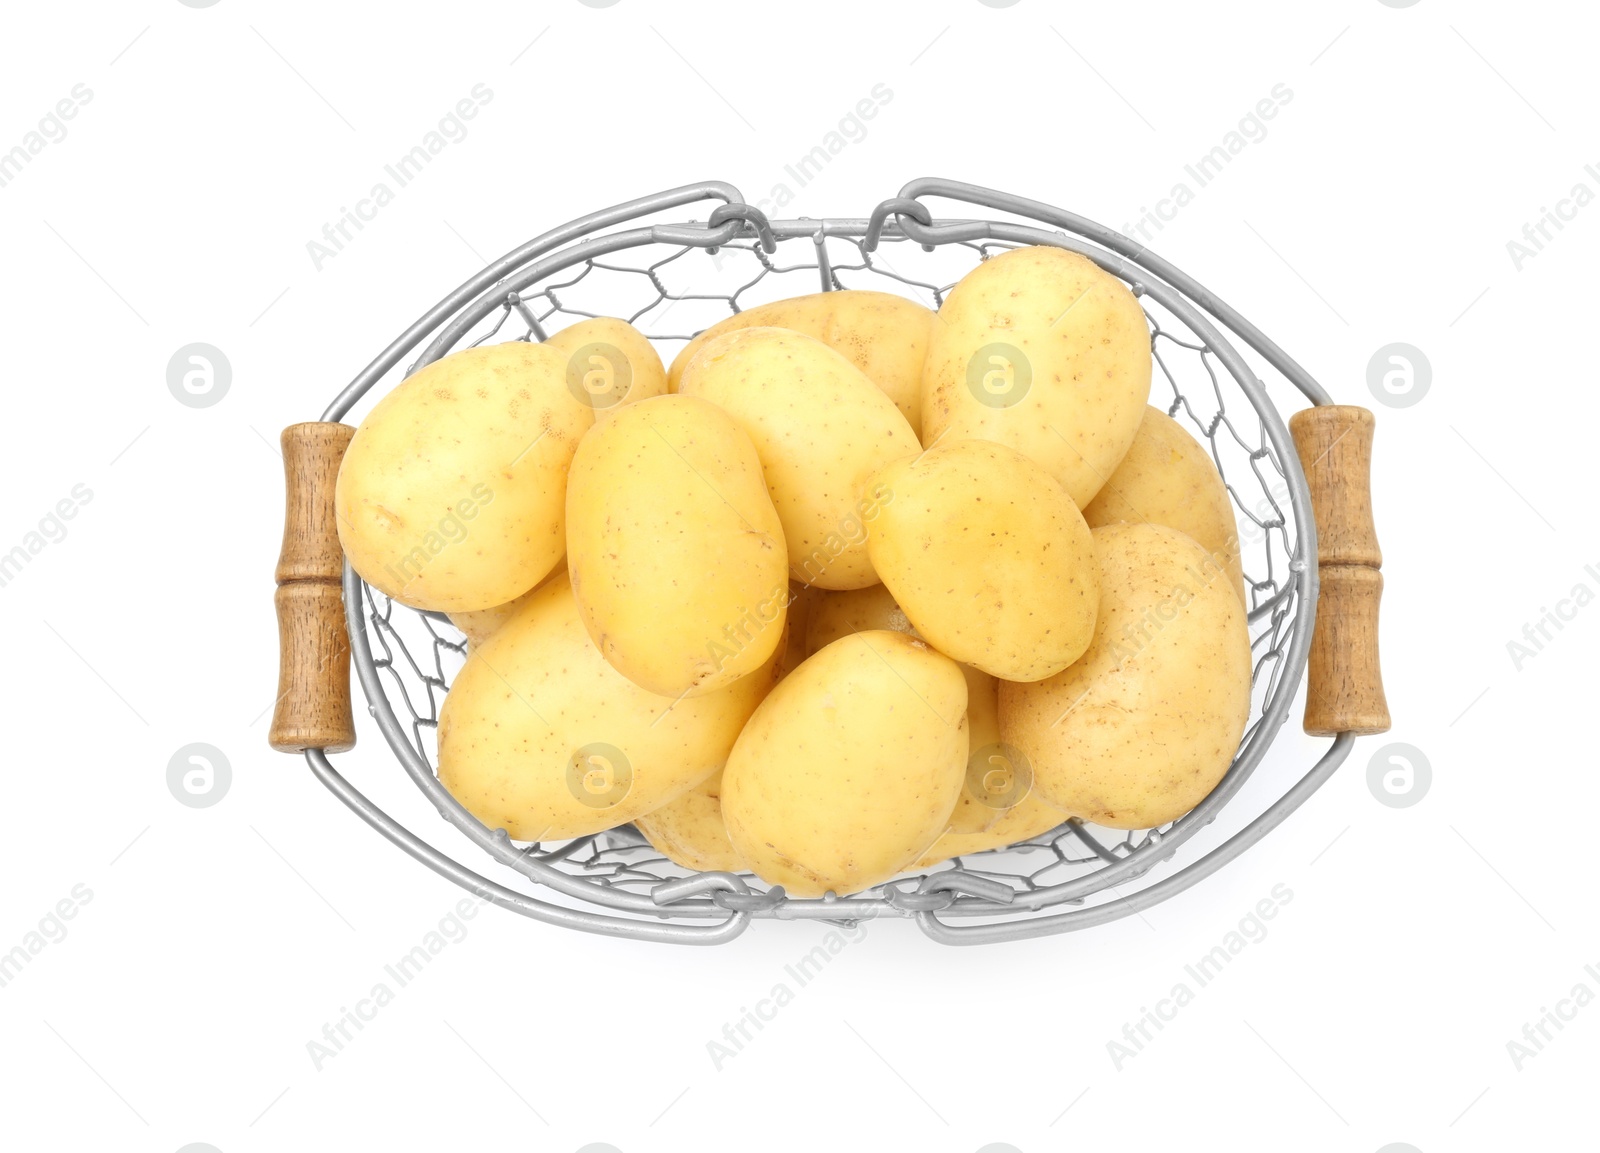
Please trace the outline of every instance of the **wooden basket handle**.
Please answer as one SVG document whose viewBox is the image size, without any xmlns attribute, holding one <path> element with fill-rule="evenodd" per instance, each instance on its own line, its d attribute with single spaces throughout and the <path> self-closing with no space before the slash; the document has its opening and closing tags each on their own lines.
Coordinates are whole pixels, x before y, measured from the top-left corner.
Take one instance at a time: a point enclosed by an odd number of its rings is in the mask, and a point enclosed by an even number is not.
<svg viewBox="0 0 1600 1153">
<path fill-rule="evenodd" d="M 340 463 L 356 429 L 337 422 L 308 422 L 287 427 L 281 437 L 286 486 L 286 508 L 283 540 L 275 575 L 278 587 L 275 594 L 280 646 L 278 697 L 269 736 L 272 749 L 299 754 L 310 748 L 342 753 L 355 745 L 350 682 L 350 653 L 341 585 L 344 560 L 336 528 L 334 494 Z"/>
<path fill-rule="evenodd" d="M 1290 429 L 1310 488 L 1317 534 L 1320 590 L 1309 658 L 1305 731 L 1312 735 L 1373 734 L 1389 730 L 1390 717 L 1382 683 L 1379 646 L 1379 607 L 1383 584 L 1380 551 L 1373 522 L 1370 481 L 1374 415 L 1362 407 L 1328 405 L 1300 411 L 1290 419 Z"/>
</svg>

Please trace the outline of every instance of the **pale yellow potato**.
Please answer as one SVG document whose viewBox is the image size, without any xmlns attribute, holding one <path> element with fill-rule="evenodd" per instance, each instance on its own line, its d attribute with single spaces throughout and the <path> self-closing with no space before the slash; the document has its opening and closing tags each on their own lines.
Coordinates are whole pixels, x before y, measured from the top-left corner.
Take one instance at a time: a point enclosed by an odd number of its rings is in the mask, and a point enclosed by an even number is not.
<svg viewBox="0 0 1600 1153">
<path fill-rule="evenodd" d="M 1068 820 L 1068 815 L 1049 806 L 1036 796 L 1029 795 L 1005 812 L 986 829 L 975 833 L 947 832 L 936 841 L 931 848 L 918 859 L 911 868 L 921 870 L 958 856 L 966 856 L 1032 839 L 1057 828 Z"/>
<path fill-rule="evenodd" d="M 438 728 L 439 778 L 452 795 L 489 828 L 503 828 L 517 841 L 555 841 L 588 834 L 631 821 L 673 800 L 720 770 L 740 730 L 774 681 L 774 662 L 720 690 L 680 700 L 648 693 L 615 671 L 595 648 L 582 622 L 567 578 L 562 575 L 542 586 L 518 612 L 470 655 L 443 701 Z"/>
<path fill-rule="evenodd" d="M 924 852 L 946 827 L 961 789 L 967 760 L 966 685 L 957 665 L 914 638 L 880 629 L 843 638 L 814 655 L 774 688 L 746 725 L 729 756 L 723 778 L 722 811 L 734 849 L 760 878 L 801 897 L 854 893 L 891 878 Z"/>
<path fill-rule="evenodd" d="M 1164 526 L 1115 524 L 1093 530 L 1101 571 L 1101 612 L 1091 647 L 1078 662 L 1054 678 L 1034 684 L 1001 684 L 1000 725 L 1003 739 L 1024 754 L 1032 768 L 1035 792 L 1046 804 L 1111 828 L 1140 829 L 1162 825 L 1184 815 L 1210 793 L 1232 762 L 1250 713 L 1252 658 L 1245 611 L 1231 587 L 1206 572 L 1207 552 L 1190 537 Z"/>
<path fill-rule="evenodd" d="M 870 490 L 871 477 L 888 463 L 921 450 L 914 431 L 888 398 L 844 357 L 812 337 L 773 326 L 730 331 L 705 343 L 685 367 L 678 393 L 712 402 L 733 417 L 755 445 L 787 544 L 791 578 L 824 589 L 853 589 L 879 583 L 866 550 L 866 522 L 878 513 L 879 503 Z"/>
<path fill-rule="evenodd" d="M 579 440 L 593 422 L 593 411 L 567 390 L 564 357 L 551 347 L 515 341 L 459 351 L 421 369 L 382 398 L 359 426 L 344 457 L 334 492 L 338 533 L 346 558 L 366 582 L 394 599 L 420 609 L 448 612 L 480 610 L 507 603 L 530 589 L 553 570 L 565 548 L 565 493 L 568 469 Z"/>
<path fill-rule="evenodd" d="M 568 570 L 585 625 L 607 662 L 640 687 L 669 697 L 707 693 L 725 686 L 763 666 L 783 640 L 788 595 L 787 556 L 781 524 L 770 499 L 754 445 L 732 418 L 711 403 L 695 397 L 663 395 L 620 408 L 592 427 L 572 461 L 567 496 Z"/>
<path fill-rule="evenodd" d="M 544 343 L 567 356 L 566 374 L 569 388 L 582 401 L 594 409 L 598 418 L 619 407 L 667 392 L 666 373 L 659 355 L 646 337 L 631 324 L 618 318 L 600 317 L 582 320 L 548 337 Z"/>
<path fill-rule="evenodd" d="M 968 686 L 969 767 L 965 786 L 950 819 L 950 829 L 961 832 L 978 832 L 992 825 L 1007 811 L 1014 796 L 1027 792 L 1028 782 L 1006 787 L 989 775 L 989 758 L 998 752 L 998 680 L 989 674 L 964 663 L 961 667 Z M 877 585 L 865 589 L 822 593 L 810 616 L 808 651 L 815 653 L 841 637 L 880 628 L 918 637 L 908 618 L 885 586 Z"/>
<path fill-rule="evenodd" d="M 780 679 L 792 672 L 814 651 L 808 646 L 809 622 L 814 608 L 825 594 L 820 590 L 791 580 L 789 584 L 789 601 L 786 624 L 787 633 L 778 667 Z"/>
<path fill-rule="evenodd" d="M 985 440 L 950 440 L 881 471 L 872 485 L 885 494 L 877 516 L 868 523 L 868 550 L 876 571 L 919 634 L 943 654 L 1005 680 L 1036 682 L 1063 670 L 1084 652 L 1094 632 L 1100 585 L 1089 531 L 1076 507 L 1043 468 L 1008 446 Z"/>
<path fill-rule="evenodd" d="M 922 373 L 936 313 L 916 302 L 893 294 L 864 290 L 838 290 L 778 301 L 749 308 L 706 329 L 680 351 L 668 371 L 669 388 L 676 392 L 685 367 L 706 341 L 730 331 L 751 327 L 772 326 L 798 331 L 821 341 L 848 359 L 894 402 L 915 432 L 920 434 Z"/>
<path fill-rule="evenodd" d="M 539 585 L 509 602 L 484 609 L 456 612 L 447 614 L 450 621 L 466 636 L 469 646 L 482 644 L 532 598 L 538 588 L 555 579 L 566 576 L 564 558 Z"/>
<path fill-rule="evenodd" d="M 986 260 L 952 288 L 940 310 L 924 370 L 922 440 L 926 446 L 950 439 L 982 438 L 1010 445 L 1047 468 L 1081 509 L 1090 502 L 1131 445 L 1149 397 L 1152 361 L 1149 326 L 1137 300 L 1123 283 L 1082 256 L 1056 247 L 1017 248 Z"/>
<path fill-rule="evenodd" d="M 693 870 L 739 872 L 747 868 L 731 844 L 721 812 L 722 773 L 720 769 L 704 782 L 663 806 L 635 820 L 635 825 L 651 845 L 676 864 Z"/>
<path fill-rule="evenodd" d="M 1155 407 L 1148 407 L 1132 445 L 1095 499 L 1082 512 L 1090 528 L 1118 522 L 1155 524 L 1173 528 L 1197 540 L 1211 555 L 1215 571 L 1223 575 L 1247 606 L 1240 548 L 1232 500 L 1209 452 L 1176 421 Z"/>
<path fill-rule="evenodd" d="M 889 590 L 882 583 L 864 589 L 821 592 L 811 611 L 807 644 L 807 653 L 814 653 L 842 637 L 867 630 L 884 629 L 915 636 L 915 630 Z"/>
</svg>

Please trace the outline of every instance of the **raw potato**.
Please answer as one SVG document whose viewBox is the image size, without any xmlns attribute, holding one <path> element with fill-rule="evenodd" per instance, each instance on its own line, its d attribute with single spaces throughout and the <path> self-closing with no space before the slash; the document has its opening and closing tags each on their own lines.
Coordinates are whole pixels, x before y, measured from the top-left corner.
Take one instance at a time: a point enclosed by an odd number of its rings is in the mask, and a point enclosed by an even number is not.
<svg viewBox="0 0 1600 1153">
<path fill-rule="evenodd" d="M 1042 468 L 1012 448 L 982 439 L 942 442 L 920 456 L 888 466 L 872 484 L 886 495 L 868 529 L 868 550 L 874 567 L 919 634 L 942 653 L 1006 681 L 1038 681 L 1059 672 L 1081 656 L 1093 637 L 1099 596 L 1099 580 L 1089 531 L 1076 507 Z"/>
<path fill-rule="evenodd" d="M 823 594 L 821 590 L 792 581 L 789 584 L 789 603 L 787 615 L 787 634 L 778 667 L 780 680 L 795 670 L 814 650 L 808 646 L 809 623 L 811 615 Z"/>
<path fill-rule="evenodd" d="M 1001 684 L 1000 733 L 1030 761 L 1036 794 L 1049 805 L 1097 824 L 1124 829 L 1156 828 L 1185 814 L 1209 794 L 1231 764 L 1250 713 L 1252 658 L 1245 612 L 1233 590 L 1206 571 L 1207 553 L 1191 537 L 1162 526 L 1115 524 L 1093 530 L 1101 571 L 1102 605 L 1093 643 L 1082 659 L 1061 674 L 1036 684 Z"/>
<path fill-rule="evenodd" d="M 1030 795 L 1008 810 L 985 830 L 974 833 L 947 832 L 911 867 L 921 870 L 957 856 L 966 856 L 1032 839 L 1058 827 L 1068 819 L 1067 814 L 1052 808 L 1037 797 Z"/>
<path fill-rule="evenodd" d="M 743 725 L 774 682 L 774 662 L 723 689 L 678 701 L 646 692 L 619 674 L 604 660 L 586 633 L 567 578 L 560 576 L 541 587 L 510 621 L 474 650 L 443 701 L 439 724 L 439 779 L 458 801 L 490 828 L 504 828 L 515 841 L 564 840 L 629 822 L 673 800 L 719 770 Z"/>
<path fill-rule="evenodd" d="M 854 589 L 879 583 L 867 554 L 865 522 L 877 515 L 880 501 L 870 492 L 870 478 L 888 463 L 921 450 L 914 431 L 891 402 L 853 365 L 818 340 L 786 329 L 761 327 L 732 331 L 705 343 L 684 369 L 679 393 L 709 401 L 731 415 L 756 446 L 787 543 L 791 578 L 823 589 Z"/>
<path fill-rule="evenodd" d="M 1054 476 L 1081 510 L 1092 500 L 1132 443 L 1149 397 L 1152 364 L 1149 326 L 1137 300 L 1123 283 L 1080 255 L 1048 246 L 1013 249 L 985 261 L 951 289 L 939 313 L 924 371 L 922 440 L 930 446 L 944 439 L 982 438 L 1007 444 L 1035 460 Z"/>
<path fill-rule="evenodd" d="M 998 725 L 998 682 L 993 676 L 969 665 L 960 665 L 968 686 L 969 767 L 965 786 L 950 819 L 950 830 L 966 833 L 987 829 L 1005 813 L 1013 796 L 1025 793 L 1032 782 L 1026 780 L 998 789 L 981 787 L 1000 739 Z M 815 653 L 843 636 L 874 629 L 885 629 L 917 637 L 916 631 L 887 588 L 879 585 L 866 589 L 823 593 L 811 612 L 808 651 Z"/>
<path fill-rule="evenodd" d="M 381 399 L 360 425 L 343 459 L 335 494 L 339 538 L 347 559 L 365 581 L 394 599 L 419 609 L 448 612 L 471 611 L 502 605 L 528 591 L 553 570 L 565 550 L 565 492 L 568 469 L 579 440 L 593 422 L 593 410 L 577 401 L 566 386 L 566 360 L 555 348 L 515 341 L 456 352 L 418 371 Z"/>
<path fill-rule="evenodd" d="M 915 432 L 920 434 L 921 392 L 924 363 L 936 314 L 918 303 L 892 294 L 862 290 L 838 290 L 753 306 L 708 328 L 681 350 L 669 369 L 669 388 L 676 392 L 685 367 L 705 342 L 732 330 L 764 326 L 786 328 L 818 339 L 848 359 L 894 402 Z"/>
<path fill-rule="evenodd" d="M 845 637 L 812 656 L 772 691 L 748 722 L 730 754 L 723 778 L 723 814 L 734 849 L 759 877 L 802 897 L 855 893 L 894 876 L 926 850 L 945 829 L 961 789 L 967 760 L 966 685 L 957 665 L 922 642 L 898 633 L 876 630 Z"/>
<path fill-rule="evenodd" d="M 676 864 L 693 870 L 740 872 L 747 868 L 732 846 L 721 812 L 722 773 L 720 770 L 706 781 L 634 822 L 652 846 Z"/>
<path fill-rule="evenodd" d="M 559 577 L 566 578 L 564 559 L 537 587 L 506 603 L 484 609 L 458 612 L 447 614 L 451 622 L 466 636 L 469 646 L 482 644 L 532 598 L 540 587 Z"/>
<path fill-rule="evenodd" d="M 764 666 L 782 641 L 788 597 L 787 556 L 781 526 L 766 487 L 755 448 L 731 417 L 701 398 L 665 394 L 619 409 L 594 426 L 573 459 L 567 495 L 568 565 L 574 591 L 591 638 L 614 668 L 643 689 L 670 697 L 712 692 Z"/>
<path fill-rule="evenodd" d="M 569 389 L 596 412 L 597 419 L 616 408 L 667 392 L 666 373 L 659 356 L 647 338 L 628 322 L 616 318 L 600 317 L 580 321 L 548 337 L 545 344 L 556 349 L 568 358 L 566 371 Z"/>
<path fill-rule="evenodd" d="M 1208 451 L 1177 422 L 1157 408 L 1148 407 L 1131 448 L 1093 501 L 1082 512 L 1090 528 L 1118 522 L 1158 524 L 1186 533 L 1205 548 L 1236 591 L 1242 603 L 1247 604 L 1236 523 L 1230 494 Z"/>
</svg>

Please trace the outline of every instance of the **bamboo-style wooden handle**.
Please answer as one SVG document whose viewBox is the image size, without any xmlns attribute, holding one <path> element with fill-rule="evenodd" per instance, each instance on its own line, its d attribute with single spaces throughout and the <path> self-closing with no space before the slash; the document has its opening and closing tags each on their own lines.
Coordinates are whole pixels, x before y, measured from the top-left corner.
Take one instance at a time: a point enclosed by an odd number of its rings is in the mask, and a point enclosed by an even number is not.
<svg viewBox="0 0 1600 1153">
<path fill-rule="evenodd" d="M 280 644 L 280 671 L 277 700 L 269 736 L 272 749 L 298 754 L 310 748 L 340 753 L 355 746 L 350 684 L 350 655 L 342 593 L 343 556 L 336 528 L 334 494 L 340 462 L 355 430 L 350 426 L 329 422 L 312 422 L 288 426 L 281 435 L 286 484 L 286 509 L 283 541 L 275 574 L 278 587 L 275 594 Z"/>
<path fill-rule="evenodd" d="M 1370 479 L 1374 418 L 1369 409 L 1329 405 L 1297 412 L 1289 425 L 1310 488 L 1317 534 L 1320 591 L 1309 657 L 1305 732 L 1315 735 L 1382 733 L 1390 728 L 1390 718 L 1381 676 L 1379 641 L 1379 607 L 1382 589 L 1381 554 L 1373 522 Z"/>
</svg>

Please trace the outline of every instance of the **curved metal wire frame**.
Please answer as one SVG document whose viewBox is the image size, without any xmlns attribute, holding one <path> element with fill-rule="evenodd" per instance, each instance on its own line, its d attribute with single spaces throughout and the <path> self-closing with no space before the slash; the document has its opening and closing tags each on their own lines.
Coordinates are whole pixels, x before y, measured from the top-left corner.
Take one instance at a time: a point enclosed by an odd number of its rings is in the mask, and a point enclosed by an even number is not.
<svg viewBox="0 0 1600 1153">
<path fill-rule="evenodd" d="M 1233 837 L 1182 869 L 1128 897 L 1043 915 L 1026 914 L 1074 903 L 1141 876 L 1214 819 L 1253 773 L 1293 702 L 1310 643 L 1317 596 L 1315 524 L 1307 486 L 1288 430 L 1258 378 L 1222 332 L 1226 328 L 1261 356 L 1316 405 L 1331 400 L 1307 372 L 1239 314 L 1181 271 L 1107 227 L 1041 203 L 962 183 L 930 178 L 913 181 L 865 219 L 769 220 L 727 183 L 705 182 L 672 189 L 584 216 L 524 244 L 469 279 L 411 325 L 334 398 L 321 419 L 338 420 L 430 333 L 433 338 L 409 371 L 445 356 L 478 323 L 557 273 L 609 254 L 653 244 L 714 249 L 747 239 L 770 255 L 781 240 L 811 237 L 825 289 L 837 286 L 827 264 L 826 237 L 851 238 L 868 254 L 887 236 L 925 246 L 976 242 L 1056 246 L 1080 253 L 1166 309 L 1202 341 L 1252 404 L 1288 486 L 1297 542 L 1282 589 L 1250 612 L 1253 623 L 1292 596 L 1295 610 L 1281 674 L 1228 772 L 1208 797 L 1169 830 L 1083 877 L 1023 891 L 960 867 L 924 875 L 913 892 L 891 884 L 852 898 L 797 899 L 752 889 L 738 874 L 706 873 L 659 881 L 646 894 L 602 884 L 556 867 L 563 854 L 527 851 L 474 818 L 443 788 L 422 752 L 412 744 L 383 687 L 366 628 L 366 586 L 347 565 L 343 587 L 353 662 L 373 716 L 407 774 L 450 824 L 502 865 L 557 894 L 601 908 L 603 913 L 544 901 L 502 886 L 455 861 L 402 826 L 342 777 L 320 749 L 305 754 L 314 774 L 357 815 L 408 854 L 463 888 L 532 919 L 608 935 L 678 943 L 717 944 L 743 933 L 752 917 L 852 921 L 889 914 L 913 918 L 927 935 L 946 944 L 981 943 L 1089 928 L 1142 910 L 1201 881 L 1278 825 L 1327 779 L 1348 754 L 1353 737 L 1341 734 L 1304 778 Z M 1028 218 L 1053 229 L 1003 220 L 937 219 L 920 197 L 939 197 Z M 721 202 L 704 223 L 652 224 L 608 233 L 604 229 L 708 199 Z M 537 319 L 525 313 L 532 332 L 543 338 Z M 945 918 L 989 920 L 952 926 Z"/>
</svg>

